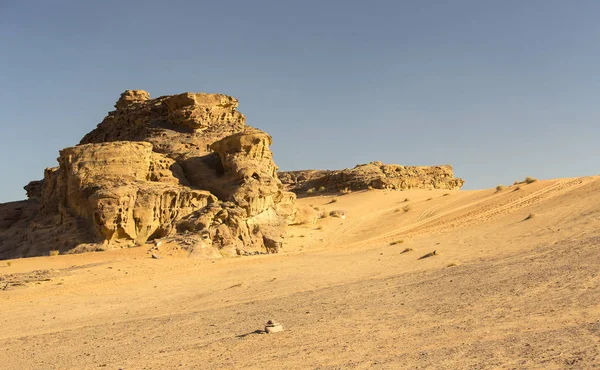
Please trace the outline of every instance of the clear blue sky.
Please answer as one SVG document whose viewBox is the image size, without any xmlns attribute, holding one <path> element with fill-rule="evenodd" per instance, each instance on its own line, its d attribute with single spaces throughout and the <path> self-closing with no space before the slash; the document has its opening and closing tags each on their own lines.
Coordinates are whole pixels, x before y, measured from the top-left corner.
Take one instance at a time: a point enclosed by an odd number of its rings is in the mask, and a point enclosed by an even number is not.
<svg viewBox="0 0 600 370">
<path fill-rule="evenodd" d="M 102 119 L 125 89 L 144 89 L 157 96 L 187 91 L 224 93 L 237 97 L 249 123 L 273 135 L 275 160 L 282 170 L 317 168 L 344 168 L 376 160 L 407 165 L 453 164 L 456 175 L 467 179 L 466 189 L 490 187 L 530 176 L 550 178 L 600 174 L 600 0 L 410 1 L 321 0 L 135 1 L 48 1 L 0 0 L 0 157 L 2 161 L 0 202 L 24 198 L 23 184 L 42 177 L 44 168 L 55 165 L 59 149 L 74 145 Z"/>
</svg>

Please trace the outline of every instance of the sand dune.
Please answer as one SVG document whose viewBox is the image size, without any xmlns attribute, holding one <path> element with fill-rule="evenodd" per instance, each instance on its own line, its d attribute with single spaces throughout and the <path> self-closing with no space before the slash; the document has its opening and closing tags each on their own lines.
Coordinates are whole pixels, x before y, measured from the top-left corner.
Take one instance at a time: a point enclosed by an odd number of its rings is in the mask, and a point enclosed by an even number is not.
<svg viewBox="0 0 600 370">
<path fill-rule="evenodd" d="M 297 200 L 301 205 L 319 207 L 319 211 L 346 210 L 346 219 L 328 217 L 311 224 L 292 226 L 281 254 L 209 261 L 188 258 L 180 250 L 161 249 L 161 259 L 151 259 L 145 247 L 106 252 L 1 261 L 0 268 L 0 369 L 220 369 L 245 368 L 386 369 L 411 368 L 451 369 L 534 368 L 597 368 L 600 361 L 600 176 L 542 181 L 496 189 L 469 191 L 426 190 L 357 192 L 346 195 L 321 195 Z M 285 331 L 271 335 L 256 333 L 270 318 L 283 324 Z M 436 255 L 420 260 L 422 255 L 435 251 Z"/>
</svg>

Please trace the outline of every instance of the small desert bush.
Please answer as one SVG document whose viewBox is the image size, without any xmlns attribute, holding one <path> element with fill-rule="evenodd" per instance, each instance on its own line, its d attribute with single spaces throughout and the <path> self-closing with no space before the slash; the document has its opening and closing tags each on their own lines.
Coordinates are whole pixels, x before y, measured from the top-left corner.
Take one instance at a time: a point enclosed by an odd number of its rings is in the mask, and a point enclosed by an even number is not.
<svg viewBox="0 0 600 370">
<path fill-rule="evenodd" d="M 331 204 L 335 203 L 339 200 L 336 199 L 333 199 L 328 203 Z"/>
<path fill-rule="evenodd" d="M 531 213 L 523 220 L 529 220 L 535 217 L 535 214 Z"/>
<path fill-rule="evenodd" d="M 51 250 L 49 253 L 50 256 L 55 256 L 59 255 L 59 251 L 57 250 Z"/>
<path fill-rule="evenodd" d="M 521 188 L 522 187 L 518 186 L 513 190 L 516 191 L 521 190 Z"/>
<path fill-rule="evenodd" d="M 407 212 L 411 210 L 413 208 L 409 205 L 404 206 L 402 209 L 404 212 Z"/>
<path fill-rule="evenodd" d="M 374 190 L 373 186 L 369 185 L 367 189 L 370 190 Z"/>
<path fill-rule="evenodd" d="M 325 192 L 326 190 L 327 189 L 323 186 L 319 187 L 318 191 L 321 192 Z"/>
<path fill-rule="evenodd" d="M 346 216 L 346 211 L 342 210 L 332 210 L 329 215 L 332 217 L 335 217 L 344 219 Z"/>
<path fill-rule="evenodd" d="M 315 192 L 315 188 L 311 188 L 307 190 L 307 194 L 309 194 L 309 195 L 314 193 Z"/>
<path fill-rule="evenodd" d="M 428 198 L 427 201 L 429 201 L 433 199 L 434 198 Z"/>
<path fill-rule="evenodd" d="M 352 192 L 348 187 L 345 188 L 340 191 L 343 194 L 348 194 Z"/>
<path fill-rule="evenodd" d="M 501 191 L 505 188 L 504 185 L 500 184 L 497 186 L 496 187 L 496 192 L 500 192 Z"/>
<path fill-rule="evenodd" d="M 538 181 L 537 179 L 529 176 L 527 177 L 526 177 L 524 181 L 526 184 L 530 184 L 535 182 Z"/>
<path fill-rule="evenodd" d="M 12 264 L 12 262 L 8 261 L 7 264 L 7 265 L 9 268 Z"/>
<path fill-rule="evenodd" d="M 411 200 L 409 198 L 405 198 L 404 201 L 404 202 L 408 202 Z"/>
<path fill-rule="evenodd" d="M 404 243 L 404 240 L 398 240 L 396 241 L 389 242 L 391 243 L 389 245 L 391 246 Z"/>
<path fill-rule="evenodd" d="M 517 180 L 515 180 L 513 184 L 514 185 L 518 185 L 520 182 Z"/>
</svg>

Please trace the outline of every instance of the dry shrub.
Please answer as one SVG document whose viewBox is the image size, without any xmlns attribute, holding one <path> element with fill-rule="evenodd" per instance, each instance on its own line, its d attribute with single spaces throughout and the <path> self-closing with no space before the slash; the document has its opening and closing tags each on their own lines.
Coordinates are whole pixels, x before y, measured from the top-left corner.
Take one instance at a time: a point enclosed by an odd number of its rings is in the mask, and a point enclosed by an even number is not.
<svg viewBox="0 0 600 370">
<path fill-rule="evenodd" d="M 538 181 L 537 179 L 529 176 L 527 176 L 524 181 L 526 184 L 530 184 L 535 182 Z"/>
<path fill-rule="evenodd" d="M 524 220 L 529 220 L 535 217 L 535 214 L 531 213 L 523 220 L 526 221 Z"/>
<path fill-rule="evenodd" d="M 52 250 L 49 252 L 49 256 L 55 256 L 59 255 L 60 252 L 57 250 Z"/>
<path fill-rule="evenodd" d="M 309 195 L 314 193 L 315 192 L 315 188 L 311 188 L 307 190 L 307 194 Z"/>
<path fill-rule="evenodd" d="M 344 219 L 346 218 L 346 211 L 342 210 L 332 210 L 329 215 L 332 217 L 336 217 Z"/>
<path fill-rule="evenodd" d="M 496 192 L 500 192 L 501 191 L 505 188 L 504 185 L 500 184 L 496 187 Z"/>
<path fill-rule="evenodd" d="M 404 240 L 398 240 L 396 241 L 389 242 L 391 243 L 389 245 L 391 246 L 404 243 Z"/>
<path fill-rule="evenodd" d="M 327 189 L 323 186 L 320 186 L 318 190 L 320 192 L 325 192 L 326 190 Z"/>
</svg>

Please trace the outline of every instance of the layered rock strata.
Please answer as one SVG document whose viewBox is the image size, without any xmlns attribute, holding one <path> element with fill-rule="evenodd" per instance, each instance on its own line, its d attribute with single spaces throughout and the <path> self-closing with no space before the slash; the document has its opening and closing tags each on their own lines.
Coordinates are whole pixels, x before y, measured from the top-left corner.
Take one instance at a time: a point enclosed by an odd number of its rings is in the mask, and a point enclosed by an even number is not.
<svg viewBox="0 0 600 370">
<path fill-rule="evenodd" d="M 450 165 L 432 166 L 404 166 L 393 164 L 384 164 L 380 162 L 372 162 L 367 164 L 358 165 L 352 169 L 334 170 L 308 170 L 279 172 L 278 176 L 288 190 L 299 194 L 307 192 L 311 189 L 328 191 L 361 190 L 370 188 L 404 190 L 413 189 L 458 189 L 463 186 L 465 180 L 454 177 L 453 170 Z"/>
</svg>

